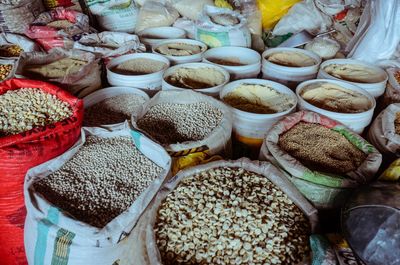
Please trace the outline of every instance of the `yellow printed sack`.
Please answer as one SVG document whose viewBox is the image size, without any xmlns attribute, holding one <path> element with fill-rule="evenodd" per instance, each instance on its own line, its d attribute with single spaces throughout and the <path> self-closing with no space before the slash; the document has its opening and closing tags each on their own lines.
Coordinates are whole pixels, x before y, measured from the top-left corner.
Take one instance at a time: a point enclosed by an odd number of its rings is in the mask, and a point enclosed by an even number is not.
<svg viewBox="0 0 400 265">
<path fill-rule="evenodd" d="M 283 0 L 279 1 L 273 0 L 257 0 L 257 3 L 262 14 L 262 21 L 263 29 L 266 30 L 271 30 L 277 23 L 288 11 L 293 5 L 301 1 L 302 0 Z"/>
</svg>

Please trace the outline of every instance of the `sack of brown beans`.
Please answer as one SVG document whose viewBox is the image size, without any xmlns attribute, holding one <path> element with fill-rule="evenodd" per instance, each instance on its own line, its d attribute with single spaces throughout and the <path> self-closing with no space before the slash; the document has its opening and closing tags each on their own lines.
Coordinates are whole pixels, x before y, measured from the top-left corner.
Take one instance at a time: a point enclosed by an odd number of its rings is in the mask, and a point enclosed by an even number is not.
<svg viewBox="0 0 400 265">
<path fill-rule="evenodd" d="M 382 161 L 382 155 L 369 143 L 361 137 L 340 123 L 320 114 L 306 111 L 301 111 L 287 116 L 275 124 L 268 133 L 261 148 L 260 157 L 266 158 L 286 172 L 288 177 L 304 195 L 308 199 L 318 208 L 332 208 L 341 207 L 351 193 L 355 188 L 372 180 L 377 172 Z"/>
<path fill-rule="evenodd" d="M 74 49 L 82 50 L 98 54 L 103 58 L 106 59 L 105 64 L 107 63 L 109 59 L 120 56 L 126 54 L 138 52 L 142 52 L 146 51 L 144 44 L 141 44 L 138 36 L 131 34 L 120 32 L 115 32 L 106 31 L 99 33 L 94 33 L 82 36 L 82 38 L 74 43 Z"/>
<path fill-rule="evenodd" d="M 83 33 L 88 33 L 90 29 L 88 16 L 82 13 L 72 10 L 68 10 L 61 7 L 40 14 L 31 24 L 25 33 L 29 38 L 34 39 L 41 44 L 41 45 L 46 51 L 55 47 L 72 48 L 73 44 L 73 40 L 79 38 Z"/>
<path fill-rule="evenodd" d="M 136 265 L 131 256 L 132 249 L 136 249 L 137 239 L 133 230 L 138 220 L 169 174 L 171 163 L 171 159 L 162 147 L 136 131 L 131 131 L 127 122 L 119 128 L 109 129 L 83 127 L 80 140 L 70 149 L 62 155 L 32 169 L 27 173 L 25 181 L 25 201 L 27 208 L 27 214 L 25 230 L 26 253 L 29 264 L 55 264 L 62 260 L 63 264 L 73 265 L 82 264 L 88 265 L 109 264 L 119 264 Z"/>
<path fill-rule="evenodd" d="M 133 126 L 147 134 L 152 139 L 164 146 L 173 159 L 173 165 L 172 170 L 173 174 L 184 168 L 231 156 L 231 144 L 230 140 L 231 136 L 233 118 L 231 113 L 227 106 L 221 102 L 209 96 L 204 95 L 200 93 L 188 90 L 184 91 L 170 90 L 172 91 L 160 91 L 148 102 L 147 102 L 139 112 L 133 114 L 132 119 Z"/>
<path fill-rule="evenodd" d="M 24 36 L 18 34 L 6 33 L 1 33 L 0 36 L 0 58 L 13 59 L 18 59 L 22 52 L 40 51 L 40 47 L 33 41 Z"/>
<path fill-rule="evenodd" d="M 368 139 L 381 153 L 386 154 L 392 154 L 398 157 L 400 156 L 400 103 L 390 105 L 377 116 L 371 126 L 368 133 Z"/>
<path fill-rule="evenodd" d="M 15 60 L 9 59 L 0 59 L 0 82 L 13 78 L 15 74 L 17 62 Z"/>
<path fill-rule="evenodd" d="M 92 53 L 78 50 L 67 50 L 60 48 L 54 48 L 49 53 L 41 52 L 35 52 L 23 53 L 20 58 L 18 67 L 16 73 L 17 75 L 34 79 L 43 80 L 57 84 L 72 94 L 80 98 L 81 98 L 96 90 L 101 88 L 101 70 L 100 59 Z"/>
<path fill-rule="evenodd" d="M 311 249 L 309 241 L 318 224 L 317 219 L 317 211 L 276 167 L 269 163 L 243 158 L 235 161 L 216 161 L 181 171 L 166 183 L 163 186 L 142 217 L 145 222 L 141 228 L 140 240 L 145 244 L 142 264 L 160 264 L 168 265 L 177 264 L 288 264 L 297 265 L 310 264 Z"/>
<path fill-rule="evenodd" d="M 51 159 L 61 154 L 70 148 L 79 138 L 83 115 L 83 102 L 60 88 L 51 84 L 39 81 L 20 79 L 12 79 L 0 83 L 0 205 L 0 258 L 1 264 L 26 264 L 24 248 L 23 233 L 25 214 L 25 210 L 23 194 L 23 186 L 24 178 L 28 169 Z"/>
<path fill-rule="evenodd" d="M 387 83 L 385 92 L 381 98 L 379 108 L 384 109 L 389 105 L 395 103 L 400 103 L 400 68 L 388 68 L 386 71 L 388 75 L 389 78 Z"/>
<path fill-rule="evenodd" d="M 3 32 L 24 34 L 30 23 L 32 23 L 44 10 L 42 0 L 5 0 L 0 2 L 0 31 Z"/>
</svg>

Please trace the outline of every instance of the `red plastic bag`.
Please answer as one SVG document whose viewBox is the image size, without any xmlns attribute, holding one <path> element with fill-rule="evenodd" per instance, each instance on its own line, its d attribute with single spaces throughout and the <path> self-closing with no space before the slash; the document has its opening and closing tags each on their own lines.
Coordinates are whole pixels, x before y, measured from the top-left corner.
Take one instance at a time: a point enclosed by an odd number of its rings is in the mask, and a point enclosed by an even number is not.
<svg viewBox="0 0 400 265">
<path fill-rule="evenodd" d="M 21 88 L 38 88 L 45 92 L 55 95 L 61 100 L 70 104 L 73 111 L 71 117 L 59 122 L 42 127 L 38 127 L 24 133 L 2 137 L 0 139 L 0 247 L 0 265 L 17 265 L 26 264 L 24 245 L 24 235 L 23 230 L 26 212 L 24 204 L 23 189 L 24 178 L 28 169 L 45 162 L 63 153 L 67 150 L 79 139 L 83 118 L 83 102 L 60 88 L 54 85 L 40 81 L 24 79 L 11 79 L 0 83 L 0 95 L 10 90 L 15 90 Z"/>
</svg>

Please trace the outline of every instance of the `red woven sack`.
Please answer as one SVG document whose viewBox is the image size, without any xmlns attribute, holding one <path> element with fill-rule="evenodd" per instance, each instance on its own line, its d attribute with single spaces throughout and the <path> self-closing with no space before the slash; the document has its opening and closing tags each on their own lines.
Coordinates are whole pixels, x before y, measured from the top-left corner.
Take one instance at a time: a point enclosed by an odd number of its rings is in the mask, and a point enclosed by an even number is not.
<svg viewBox="0 0 400 265">
<path fill-rule="evenodd" d="M 73 110 L 73 114 L 68 118 L 62 121 L 42 127 L 38 127 L 23 133 L 2 137 L 0 137 L 0 260 L 2 265 L 17 265 L 26 264 L 24 245 L 24 237 L 23 230 L 26 212 L 24 204 L 23 189 L 24 178 L 28 169 L 45 162 L 55 157 L 60 155 L 70 148 L 79 138 L 83 119 L 83 102 L 60 88 L 54 85 L 40 81 L 23 79 L 11 79 L 0 83 L 0 95 L 10 90 L 15 90 L 21 88 L 38 88 L 45 92 L 55 95 L 61 100 L 69 104 Z"/>
</svg>

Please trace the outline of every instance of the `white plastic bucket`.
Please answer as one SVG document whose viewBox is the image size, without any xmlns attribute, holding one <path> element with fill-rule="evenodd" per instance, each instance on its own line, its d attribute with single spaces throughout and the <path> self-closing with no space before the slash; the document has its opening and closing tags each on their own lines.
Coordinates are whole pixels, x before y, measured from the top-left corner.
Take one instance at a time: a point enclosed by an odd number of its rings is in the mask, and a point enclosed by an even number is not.
<svg viewBox="0 0 400 265">
<path fill-rule="evenodd" d="M 107 76 L 108 83 L 112 86 L 133 87 L 138 88 L 146 92 L 151 96 L 161 89 L 163 73 L 169 67 L 170 63 L 168 59 L 160 55 L 147 53 L 137 53 L 133 54 L 125 55 L 112 59 L 106 66 Z M 165 63 L 164 68 L 160 71 L 153 73 L 142 75 L 125 75 L 116 73 L 110 70 L 114 67 L 126 61 L 140 58 L 144 58 L 159 61 Z"/>
<path fill-rule="evenodd" d="M 207 49 L 207 45 L 200 41 L 188 39 L 172 39 L 168 40 L 165 40 L 161 42 L 156 45 L 154 45 L 152 49 L 153 53 L 158 54 L 164 56 L 169 59 L 172 65 L 187 63 L 194 62 L 198 62 L 202 61 L 203 54 Z M 165 55 L 160 53 L 156 51 L 158 47 L 159 47 L 166 44 L 170 44 L 171 43 L 180 43 L 187 44 L 196 45 L 201 47 L 201 52 L 199 53 L 187 56 L 179 56 Z"/>
<path fill-rule="evenodd" d="M 142 43 L 143 43 L 151 50 L 152 47 L 167 39 L 183 39 L 187 36 L 185 30 L 179 28 L 173 27 L 154 27 L 152 28 L 148 28 L 141 31 L 137 34 L 139 37 Z"/>
<path fill-rule="evenodd" d="M 255 159 L 258 157 L 260 148 L 267 133 L 271 127 L 285 115 L 292 113 L 296 110 L 297 98 L 294 92 L 287 87 L 279 83 L 272 81 L 260 79 L 244 79 L 227 83 L 220 93 L 220 99 L 222 100 L 227 94 L 235 89 L 242 84 L 257 84 L 271 87 L 279 92 L 290 96 L 296 103 L 290 108 L 284 111 L 272 114 L 259 114 L 243 111 L 230 106 L 234 116 L 233 131 L 234 149 L 235 156 L 243 156 L 245 155 Z"/>
<path fill-rule="evenodd" d="M 275 81 L 285 85 L 291 88 L 295 89 L 297 85 L 303 81 L 314 79 L 317 75 L 318 70 L 321 63 L 321 59 L 318 55 L 313 52 L 301 49 L 295 48 L 273 48 L 265 51 L 262 55 L 262 68 L 263 78 Z M 294 52 L 303 54 L 315 60 L 315 64 L 311 66 L 299 67 L 291 67 L 279 65 L 271 62 L 266 59 L 269 55 L 278 52 Z"/>
<path fill-rule="evenodd" d="M 315 112 L 326 116 L 332 119 L 340 122 L 355 132 L 359 134 L 363 132 L 364 128 L 368 126 L 371 122 L 376 104 L 374 97 L 367 92 L 365 90 L 347 82 L 329 79 L 317 79 L 306 81 L 300 84 L 296 90 L 296 94 L 298 98 L 298 105 L 300 110 L 307 110 Z M 317 83 L 331 83 L 349 90 L 356 91 L 366 96 L 372 103 L 372 107 L 367 111 L 359 113 L 340 113 L 326 110 L 315 106 L 309 103 L 300 96 L 300 95 L 304 88 L 312 84 L 316 84 Z"/>
<path fill-rule="evenodd" d="M 224 69 L 216 65 L 205 63 L 189 63 L 185 64 L 182 64 L 171 67 L 165 71 L 162 81 L 162 90 L 187 90 L 189 89 L 177 87 L 168 83 L 165 79 L 176 71 L 177 69 L 182 68 L 213 68 L 221 72 L 224 76 L 225 80 L 220 84 L 216 86 L 208 88 L 200 89 L 190 89 L 210 96 L 217 97 L 222 89 L 224 85 L 228 83 L 230 79 L 230 76 L 228 72 Z"/>
<path fill-rule="evenodd" d="M 385 92 L 386 84 L 388 80 L 388 76 L 386 72 L 382 69 L 378 67 L 358 60 L 350 59 L 331 59 L 333 60 L 328 60 L 322 63 L 319 70 L 318 74 L 318 78 L 325 79 L 341 80 L 346 82 L 357 86 L 365 90 L 374 97 L 377 98 Z M 382 75 L 382 81 L 375 83 L 365 83 L 353 82 L 341 79 L 331 75 L 326 72 L 324 68 L 332 64 L 354 64 L 364 66 L 368 68 L 372 69 L 381 75 Z"/>
<path fill-rule="evenodd" d="M 207 50 L 203 55 L 203 62 L 214 64 L 219 66 L 227 70 L 230 75 L 232 80 L 247 78 L 256 78 L 260 72 L 261 68 L 261 57 L 259 53 L 253 50 L 248 48 L 238 47 L 219 47 Z M 207 59 L 218 59 L 233 60 L 246 65 L 240 66 L 232 66 L 224 65 L 213 62 Z"/>
</svg>

